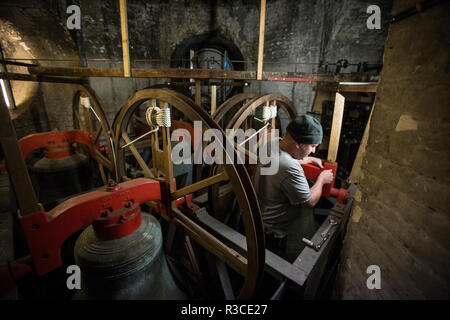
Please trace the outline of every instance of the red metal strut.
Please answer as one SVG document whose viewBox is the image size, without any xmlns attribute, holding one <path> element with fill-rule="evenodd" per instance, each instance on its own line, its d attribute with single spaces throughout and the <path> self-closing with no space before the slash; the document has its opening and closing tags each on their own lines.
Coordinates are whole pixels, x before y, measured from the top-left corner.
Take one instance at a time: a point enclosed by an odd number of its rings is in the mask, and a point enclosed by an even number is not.
<svg viewBox="0 0 450 320">
<path fill-rule="evenodd" d="M 62 262 L 60 255 L 63 242 L 72 234 L 100 218 L 97 224 L 96 232 L 103 238 L 111 238 L 124 236 L 136 230 L 139 226 L 140 212 L 132 214 L 127 209 L 139 208 L 139 204 L 154 200 L 161 200 L 161 189 L 159 181 L 143 178 L 139 178 L 119 184 L 117 188 L 97 190 L 69 199 L 48 212 L 43 210 L 23 217 L 19 216 L 22 225 L 37 274 L 42 275 L 61 266 Z M 129 222 L 119 224 L 122 215 L 122 222 Z M 104 219 L 109 217 L 113 219 Z"/>
</svg>

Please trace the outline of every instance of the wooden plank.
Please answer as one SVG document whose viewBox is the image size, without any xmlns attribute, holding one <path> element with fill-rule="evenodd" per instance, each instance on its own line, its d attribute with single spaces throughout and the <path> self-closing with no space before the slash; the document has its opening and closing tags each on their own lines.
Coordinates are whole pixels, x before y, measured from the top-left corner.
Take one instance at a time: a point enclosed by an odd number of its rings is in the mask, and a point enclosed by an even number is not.
<svg viewBox="0 0 450 320">
<path fill-rule="evenodd" d="M 336 93 L 335 103 L 334 108 L 332 123 L 328 153 L 328 157 L 327 158 L 328 162 L 332 163 L 336 162 L 337 155 L 339 144 L 343 116 L 345 100 L 344 96 L 339 93 Z"/>
<path fill-rule="evenodd" d="M 265 252 L 265 270 L 280 279 L 287 278 L 301 286 L 304 284 L 307 278 L 307 274 L 301 268 L 294 265 L 283 259 L 277 255 L 266 249 Z M 245 254 L 247 250 L 246 237 L 209 215 L 203 208 L 197 214 L 198 219 L 205 225 L 213 230 L 232 245 L 241 253 Z"/>
<path fill-rule="evenodd" d="M 200 106 L 201 106 L 201 82 L 200 80 L 196 80 L 195 83 L 195 103 Z"/>
<path fill-rule="evenodd" d="M 154 176 L 151 171 L 148 167 L 144 160 L 139 153 L 136 148 L 133 144 L 132 144 L 128 146 L 133 154 L 139 165 L 143 171 L 145 176 L 146 177 L 150 178 L 154 177 Z M 122 132 L 122 137 L 126 143 L 130 143 L 131 140 L 130 139 L 126 132 Z"/>
<path fill-rule="evenodd" d="M 197 69 L 175 68 L 167 68 L 165 69 L 131 69 L 131 76 L 135 78 L 184 78 L 207 79 L 247 80 L 256 80 L 256 71 L 229 71 L 218 69 Z M 92 68 L 74 67 L 70 68 L 54 67 L 29 67 L 28 70 L 31 74 L 36 75 L 78 77 L 124 77 L 123 69 L 117 68 Z M 295 72 L 262 72 L 262 80 L 264 81 L 272 77 L 299 78 L 311 78 L 321 82 L 355 82 L 368 80 L 368 75 L 348 73 L 349 74 L 323 74 Z"/>
<path fill-rule="evenodd" d="M 125 77 L 129 77 L 131 76 L 130 65 L 129 46 L 128 41 L 128 31 L 127 8 L 127 4 L 126 0 L 119 0 L 120 2 L 120 12 L 121 30 L 122 40 L 123 62 L 123 72 Z"/>
<path fill-rule="evenodd" d="M 247 259 L 231 248 L 230 248 L 216 238 L 204 229 L 188 218 L 183 214 L 177 208 L 173 208 L 173 214 L 175 223 L 184 229 L 184 231 L 188 233 L 190 237 L 206 249 L 215 255 L 240 274 L 244 276 L 247 276 Z"/>
<path fill-rule="evenodd" d="M 338 91 L 343 92 L 376 92 L 377 88 L 377 84 L 372 84 L 358 85 L 360 84 L 350 85 L 340 84 L 338 87 Z"/>
<path fill-rule="evenodd" d="M 213 116 L 216 110 L 216 85 L 211 85 L 211 116 Z"/>
<path fill-rule="evenodd" d="M 50 77 L 38 75 L 34 75 L 15 73 L 4 72 L 0 72 L 0 79 L 4 79 L 20 81 L 41 82 L 61 83 L 80 84 L 84 84 L 86 80 L 80 79 L 68 78 L 64 78 Z"/>
<path fill-rule="evenodd" d="M 201 84 L 203 86 L 207 85 L 208 86 L 212 85 L 217 86 L 237 86 L 239 87 L 248 86 L 248 83 L 242 81 L 228 82 L 214 82 L 202 81 Z M 186 86 L 188 87 L 195 86 L 195 82 L 191 81 L 191 82 L 186 81 L 184 82 L 168 82 L 167 85 L 172 86 Z"/>
<path fill-rule="evenodd" d="M 220 173 L 195 183 L 189 186 L 180 189 L 176 191 L 171 194 L 171 199 L 174 200 L 189 194 L 196 192 L 209 186 L 228 179 L 228 177 L 226 173 L 226 171 L 224 171 Z"/>
<path fill-rule="evenodd" d="M 376 92 L 378 83 L 364 84 L 360 84 L 354 83 L 356 84 L 349 84 L 327 85 L 323 85 L 319 86 L 316 90 L 318 91 L 337 92 Z"/>
<path fill-rule="evenodd" d="M 101 153 L 99 152 L 97 148 L 94 148 L 94 158 L 101 164 L 110 170 L 111 172 L 114 171 L 113 165 L 112 162 Z"/>
<path fill-rule="evenodd" d="M 263 61 L 264 47 L 265 22 L 266 8 L 266 0 L 261 0 L 260 11 L 260 16 L 259 37 L 258 51 L 257 72 L 257 80 L 262 80 Z"/>
<path fill-rule="evenodd" d="M 42 210 L 32 185 L 20 147 L 17 138 L 16 132 L 10 117 L 9 111 L 3 98 L 0 98 L 0 140 L 7 166 L 19 207 L 21 216 L 26 216 Z"/>
<path fill-rule="evenodd" d="M 5 91 L 2 95 L 6 95 L 4 98 L 8 100 L 9 107 L 12 109 L 16 109 L 16 106 L 14 96 L 11 85 L 10 81 L 7 79 L 3 80 L 2 80 Z M 0 72 L 7 72 L 7 69 L 5 63 L 4 65 L 2 48 L 0 45 L 0 58 L 2 61 L 2 63 L 0 63 Z"/>
</svg>

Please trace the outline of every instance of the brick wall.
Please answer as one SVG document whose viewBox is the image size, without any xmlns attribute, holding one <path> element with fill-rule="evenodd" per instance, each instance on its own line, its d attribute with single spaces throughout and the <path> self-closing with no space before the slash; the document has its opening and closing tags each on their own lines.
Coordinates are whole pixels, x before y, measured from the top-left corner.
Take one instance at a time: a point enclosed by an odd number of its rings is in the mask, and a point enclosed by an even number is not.
<svg viewBox="0 0 450 320">
<path fill-rule="evenodd" d="M 385 47 L 383 70 L 381 74 L 370 129 L 370 135 L 362 166 L 362 175 L 345 242 L 339 276 L 336 283 L 336 297 L 347 299 L 448 299 L 450 274 L 449 207 L 450 168 L 449 163 L 450 137 L 448 104 L 450 100 L 448 66 L 450 48 L 448 22 L 449 3 L 445 3 L 424 12 L 391 25 Z M 365 283 L 369 276 L 366 272 L 368 265 L 379 265 L 381 273 L 381 289 L 369 290 Z M 415 1 L 397 1 L 393 9 L 394 14 L 415 5 Z"/>
</svg>

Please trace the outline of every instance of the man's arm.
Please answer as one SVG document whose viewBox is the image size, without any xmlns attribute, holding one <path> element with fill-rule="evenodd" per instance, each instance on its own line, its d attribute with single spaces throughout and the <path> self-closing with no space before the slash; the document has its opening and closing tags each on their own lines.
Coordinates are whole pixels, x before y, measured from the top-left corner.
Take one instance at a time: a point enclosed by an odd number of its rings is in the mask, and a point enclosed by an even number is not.
<svg viewBox="0 0 450 320">
<path fill-rule="evenodd" d="M 323 166 L 322 159 L 314 157 L 308 157 L 304 157 L 304 158 L 300 160 L 296 160 L 302 165 L 303 164 L 312 164 L 318 166 L 319 168 L 323 168 Z"/>
<path fill-rule="evenodd" d="M 320 173 L 315 183 L 311 188 L 311 193 L 312 195 L 310 199 L 304 203 L 304 205 L 311 208 L 315 206 L 319 200 L 322 194 L 323 186 L 324 185 L 332 182 L 333 178 L 333 175 L 332 170 L 325 170 Z"/>
</svg>

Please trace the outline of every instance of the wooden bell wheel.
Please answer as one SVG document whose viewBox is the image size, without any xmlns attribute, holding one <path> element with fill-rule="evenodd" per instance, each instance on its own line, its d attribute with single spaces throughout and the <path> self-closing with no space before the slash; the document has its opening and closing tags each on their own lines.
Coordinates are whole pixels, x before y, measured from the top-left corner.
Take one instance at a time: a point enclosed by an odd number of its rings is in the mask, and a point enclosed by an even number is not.
<svg viewBox="0 0 450 320">
<path fill-rule="evenodd" d="M 190 99 L 179 93 L 168 89 L 145 89 L 136 92 L 126 103 L 117 116 L 114 125 L 114 141 L 118 162 L 118 176 L 127 179 L 127 162 L 130 157 L 134 158 L 135 162 L 146 177 L 157 179 L 166 183 L 170 194 L 170 200 L 172 204 L 171 214 L 163 217 L 180 228 L 198 243 L 244 277 L 244 282 L 237 298 L 246 299 L 251 298 L 263 275 L 265 259 L 264 234 L 260 211 L 256 195 L 247 172 L 243 165 L 225 164 L 223 172 L 201 180 L 177 190 L 173 181 L 173 165 L 171 159 L 170 127 L 161 126 L 157 129 L 149 126 L 148 132 L 153 131 L 145 139 L 150 140 L 152 162 L 149 164 L 142 158 L 141 153 L 132 142 L 132 138 L 128 134 L 134 118 L 133 114 L 142 108 L 157 107 L 161 110 L 170 108 L 170 115 L 181 114 L 192 122 L 200 121 L 203 129 L 215 129 L 222 133 L 222 136 L 225 140 L 225 134 L 215 121 L 210 117 L 208 113 Z M 243 257 L 224 243 L 220 239 L 197 224 L 195 218 L 189 217 L 173 206 L 175 200 L 203 189 L 225 180 L 229 180 L 233 189 L 242 214 L 247 246 L 247 256 Z M 228 156 L 225 151 L 226 143 L 223 139 L 222 144 L 224 156 Z M 163 136 L 161 141 L 159 135 Z"/>
<path fill-rule="evenodd" d="M 104 168 L 108 169 L 114 179 L 117 179 L 116 157 L 111 127 L 104 108 L 102 102 L 92 88 L 86 85 L 77 85 L 73 99 L 72 109 L 74 130 L 75 129 L 89 132 L 94 146 L 98 147 L 93 149 L 95 153 L 94 158 L 98 164 L 100 173 L 104 184 L 107 185 L 107 177 Z"/>
<path fill-rule="evenodd" d="M 255 115 L 255 110 L 260 109 L 264 106 L 272 105 L 277 106 L 277 116 L 263 122 L 259 121 L 259 127 L 265 128 L 260 135 L 265 135 L 269 127 L 281 130 L 281 122 L 279 118 L 279 109 L 282 109 L 290 120 L 294 119 L 298 115 L 292 102 L 287 98 L 280 94 L 267 94 L 263 95 L 247 94 L 240 94 L 231 98 L 225 102 L 218 108 L 218 112 L 214 115 L 214 119 L 219 123 L 224 119 L 226 114 L 230 115 L 223 124 L 222 129 L 241 129 L 246 130 L 252 128 L 258 129 L 258 122 Z M 208 202 L 212 212 L 215 213 L 216 218 L 226 223 L 230 220 L 230 216 L 225 214 L 223 208 L 223 204 L 229 202 L 231 196 L 230 189 L 225 182 L 210 187 L 208 194 Z M 210 175 L 223 171 L 222 165 L 213 165 L 210 170 Z M 257 155 L 251 153 L 248 148 L 236 146 L 247 156 L 254 156 L 256 160 Z"/>
</svg>

